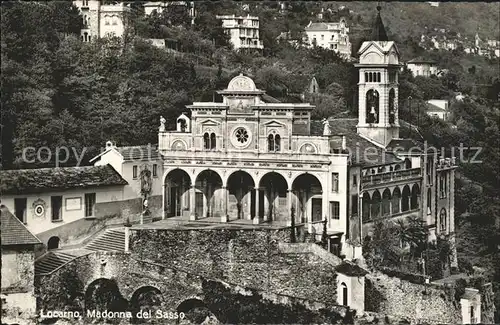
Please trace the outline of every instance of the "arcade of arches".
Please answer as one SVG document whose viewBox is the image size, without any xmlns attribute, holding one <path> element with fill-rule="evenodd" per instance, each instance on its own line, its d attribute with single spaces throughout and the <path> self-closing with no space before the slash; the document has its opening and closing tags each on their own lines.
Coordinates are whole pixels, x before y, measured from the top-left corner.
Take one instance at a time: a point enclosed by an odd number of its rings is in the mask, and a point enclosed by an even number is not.
<svg viewBox="0 0 500 325">
<path fill-rule="evenodd" d="M 363 194 L 362 199 L 362 216 L 363 222 L 368 222 L 386 216 L 417 210 L 420 208 L 420 188 L 418 184 L 413 184 L 412 186 L 406 185 L 401 189 L 397 186 L 391 190 L 392 189 L 387 188 L 382 191 L 382 193 L 378 190 L 368 191 Z"/>
<path fill-rule="evenodd" d="M 322 213 L 323 193 L 321 183 L 316 176 L 306 173 L 300 174 L 294 179 L 290 188 L 285 177 L 277 172 L 269 172 L 263 175 L 258 182 L 247 172 L 243 170 L 237 170 L 233 172 L 224 180 L 216 171 L 207 169 L 202 171 L 196 175 L 194 185 L 189 175 L 185 170 L 178 168 L 167 173 L 164 183 L 164 207 L 165 217 L 172 217 L 177 216 L 203 218 L 214 217 L 218 218 L 227 216 L 228 220 L 243 219 L 250 220 L 256 217 L 265 221 L 290 221 L 292 210 L 295 217 L 295 223 L 302 223 L 322 220 Z"/>
</svg>

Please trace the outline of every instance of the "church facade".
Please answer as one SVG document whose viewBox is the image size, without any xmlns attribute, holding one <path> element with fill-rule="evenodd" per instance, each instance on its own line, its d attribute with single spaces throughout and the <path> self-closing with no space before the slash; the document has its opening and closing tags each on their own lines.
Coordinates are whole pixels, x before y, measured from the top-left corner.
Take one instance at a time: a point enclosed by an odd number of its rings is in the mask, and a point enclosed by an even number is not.
<svg viewBox="0 0 500 325">
<path fill-rule="evenodd" d="M 191 119 L 183 114 L 177 119 L 177 131 L 165 131 L 161 128 L 159 135 L 159 152 L 164 158 L 164 217 L 183 216 L 190 219 L 215 218 L 223 222 L 229 222 L 236 219 L 248 220 L 255 224 L 269 222 L 285 225 L 307 225 L 308 231 L 319 233 L 323 228 L 323 220 L 328 220 L 327 227 L 332 234 L 346 227 L 346 219 L 339 218 L 347 212 L 345 188 L 340 185 L 346 182 L 349 155 L 342 150 L 342 137 L 311 133 L 311 112 L 314 107 L 309 104 L 292 104 L 269 101 L 262 90 L 257 89 L 252 79 L 246 76 L 240 75 L 232 79 L 226 89 L 218 92 L 223 96 L 223 102 L 196 102 L 187 107 L 191 110 Z M 328 129 L 327 121 L 324 128 Z"/>
<path fill-rule="evenodd" d="M 353 258 L 360 257 L 362 241 L 370 237 L 373 225 L 379 220 L 397 220 L 414 216 L 425 220 L 431 232 L 430 241 L 443 234 L 454 235 L 454 160 L 436 155 L 436 151 L 430 152 L 413 140 L 399 138 L 398 91 L 399 52 L 395 43 L 388 40 L 379 14 L 372 40 L 363 43 L 358 53 L 359 57 L 359 113 L 357 119 L 346 119 L 311 121 L 311 112 L 315 107 L 305 103 L 281 103 L 257 89 L 252 79 L 243 75 L 236 76 L 229 83 L 227 89 L 218 92 L 223 98 L 222 102 L 196 102 L 187 107 L 192 114 L 182 114 L 177 120 L 177 130 L 165 131 L 163 120 L 159 131 L 158 149 L 163 158 L 163 218 L 180 217 L 192 220 L 203 219 L 227 222 L 239 220 L 256 224 L 281 224 L 285 226 L 303 227 L 310 233 L 320 237 L 325 228 L 334 252 Z"/>
</svg>

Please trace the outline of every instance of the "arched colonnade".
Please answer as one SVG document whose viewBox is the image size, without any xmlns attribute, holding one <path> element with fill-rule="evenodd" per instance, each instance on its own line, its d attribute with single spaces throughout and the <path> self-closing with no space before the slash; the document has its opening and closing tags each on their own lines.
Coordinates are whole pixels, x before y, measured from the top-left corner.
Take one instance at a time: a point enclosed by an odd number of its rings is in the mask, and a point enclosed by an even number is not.
<svg viewBox="0 0 500 325">
<path fill-rule="evenodd" d="M 420 185 L 416 184 L 407 184 L 403 186 L 396 186 L 388 188 L 365 191 L 361 197 L 361 204 L 362 218 L 364 222 L 372 221 L 382 217 L 415 210 L 419 209 L 421 200 Z"/>
<path fill-rule="evenodd" d="M 302 223 L 322 220 L 326 214 L 326 203 L 327 199 L 323 197 L 326 186 L 321 180 L 321 174 L 311 172 L 271 171 L 236 169 L 216 169 L 170 168 L 165 170 L 163 183 L 164 191 L 164 217 L 172 217 L 181 216 L 192 219 L 216 217 L 226 221 L 237 219 L 251 220 L 257 217 L 264 221 L 291 221 L 290 216 L 294 210 L 295 223 Z"/>
</svg>

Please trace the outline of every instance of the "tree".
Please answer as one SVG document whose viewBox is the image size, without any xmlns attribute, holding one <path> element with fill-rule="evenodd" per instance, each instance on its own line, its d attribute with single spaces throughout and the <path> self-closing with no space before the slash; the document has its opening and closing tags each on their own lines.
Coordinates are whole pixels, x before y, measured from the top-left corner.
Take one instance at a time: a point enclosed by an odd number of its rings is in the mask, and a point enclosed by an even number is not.
<svg viewBox="0 0 500 325">
<path fill-rule="evenodd" d="M 188 2 L 185 4 L 179 5 L 174 3 L 167 6 L 161 15 L 164 21 L 168 22 L 168 25 L 173 26 L 182 26 L 186 27 L 190 26 L 191 22 L 191 18 L 189 15 L 189 9 Z"/>
</svg>

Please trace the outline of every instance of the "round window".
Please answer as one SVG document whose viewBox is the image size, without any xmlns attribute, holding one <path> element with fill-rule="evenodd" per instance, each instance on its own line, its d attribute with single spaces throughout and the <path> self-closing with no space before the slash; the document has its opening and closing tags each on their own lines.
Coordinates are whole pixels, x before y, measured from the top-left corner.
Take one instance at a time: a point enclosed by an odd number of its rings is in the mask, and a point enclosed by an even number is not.
<svg viewBox="0 0 500 325">
<path fill-rule="evenodd" d="M 248 129 L 247 128 L 242 126 L 238 126 L 233 129 L 231 133 L 233 135 L 229 138 L 231 143 L 235 148 L 242 149 L 243 149 L 249 146 L 252 142 L 252 132 Z"/>
<path fill-rule="evenodd" d="M 248 141 L 249 137 L 249 135 L 246 129 L 242 128 L 238 128 L 235 132 L 236 141 L 243 145 L 244 144 Z"/>
<path fill-rule="evenodd" d="M 44 214 L 45 210 L 43 206 L 44 205 L 37 205 L 34 210 L 37 217 L 38 216 L 42 216 Z"/>
</svg>

